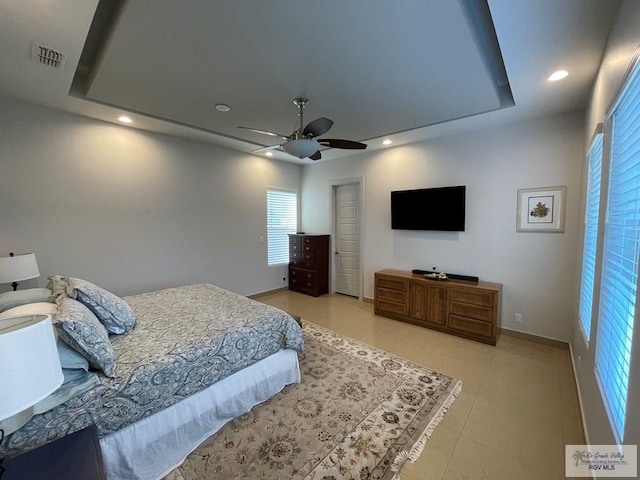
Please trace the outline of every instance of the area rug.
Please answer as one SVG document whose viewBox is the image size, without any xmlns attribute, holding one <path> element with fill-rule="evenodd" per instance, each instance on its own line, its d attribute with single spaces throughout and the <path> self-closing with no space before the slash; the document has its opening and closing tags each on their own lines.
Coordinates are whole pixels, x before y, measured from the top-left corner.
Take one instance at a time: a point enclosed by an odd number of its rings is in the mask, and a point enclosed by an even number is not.
<svg viewBox="0 0 640 480">
<path fill-rule="evenodd" d="M 424 368 L 408 360 L 359 342 L 319 326 L 303 321 L 305 352 L 299 356 L 302 379 L 300 384 L 288 386 L 279 394 L 226 425 L 196 449 L 171 477 L 187 480 L 274 479 L 336 480 L 341 479 L 397 479 L 399 470 L 406 460 L 416 461 L 430 436 L 462 388 L 461 381 Z"/>
</svg>

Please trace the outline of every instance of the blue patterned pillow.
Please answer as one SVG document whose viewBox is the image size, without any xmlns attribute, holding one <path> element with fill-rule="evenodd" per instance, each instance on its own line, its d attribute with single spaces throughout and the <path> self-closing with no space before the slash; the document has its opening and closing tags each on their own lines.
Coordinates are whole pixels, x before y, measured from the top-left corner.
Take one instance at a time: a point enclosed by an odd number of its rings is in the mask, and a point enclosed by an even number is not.
<svg viewBox="0 0 640 480">
<path fill-rule="evenodd" d="M 68 345 L 86 358 L 92 367 L 100 369 L 108 376 L 113 377 L 116 365 L 113 349 L 107 331 L 94 314 L 83 304 L 68 297 L 61 297 L 55 320 L 55 326 L 60 338 Z"/>
<path fill-rule="evenodd" d="M 67 295 L 79 301 L 88 307 L 98 318 L 106 328 L 109 333 L 116 334 L 122 334 L 130 332 L 135 327 L 135 317 L 134 313 L 130 307 L 124 300 L 110 292 L 87 281 L 69 276 L 67 279 Z"/>
</svg>

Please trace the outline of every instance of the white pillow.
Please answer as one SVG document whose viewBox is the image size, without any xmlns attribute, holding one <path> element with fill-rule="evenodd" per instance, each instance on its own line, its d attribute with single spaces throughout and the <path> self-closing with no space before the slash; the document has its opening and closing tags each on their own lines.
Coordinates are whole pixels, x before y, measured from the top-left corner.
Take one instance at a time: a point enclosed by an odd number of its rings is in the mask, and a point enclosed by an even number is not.
<svg viewBox="0 0 640 480">
<path fill-rule="evenodd" d="M 52 291 L 46 288 L 33 288 L 31 289 L 27 289 L 0 293 L 0 312 L 3 312 L 14 307 L 27 304 L 41 302 L 54 302 L 56 298 L 52 296 Z"/>
<path fill-rule="evenodd" d="M 0 320 L 13 317 L 25 315 L 50 315 L 53 323 L 54 322 L 58 307 L 56 303 L 38 302 L 15 307 L 0 313 Z M 65 344 L 62 339 L 58 338 L 57 333 L 54 328 L 56 335 L 56 343 L 62 369 L 76 369 L 88 371 L 89 364 L 86 358 Z"/>
<path fill-rule="evenodd" d="M 38 302 L 34 303 L 30 303 L 11 308 L 0 313 L 0 319 L 4 318 L 8 318 L 25 315 L 51 315 L 53 320 L 57 310 L 57 306 L 55 303 L 43 302 Z"/>
</svg>

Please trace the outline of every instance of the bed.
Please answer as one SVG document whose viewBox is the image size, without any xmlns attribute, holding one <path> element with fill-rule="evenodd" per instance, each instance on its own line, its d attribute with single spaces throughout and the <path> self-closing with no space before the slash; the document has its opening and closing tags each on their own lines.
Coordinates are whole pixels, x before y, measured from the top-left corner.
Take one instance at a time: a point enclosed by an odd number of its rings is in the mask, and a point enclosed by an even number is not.
<svg viewBox="0 0 640 480">
<path fill-rule="evenodd" d="M 291 316 L 283 311 L 209 284 L 199 284 L 130 296 L 123 299 L 135 315 L 135 328 L 126 334 L 109 336 L 115 360 L 115 367 L 110 376 L 98 372 L 98 384 L 49 411 L 36 415 L 23 427 L 5 439 L 0 450 L 0 455 L 13 456 L 93 424 L 97 427 L 109 479 L 160 479 L 176 467 L 205 439 L 229 421 L 279 392 L 287 385 L 300 380 L 297 354 L 304 346 L 301 328 Z"/>
</svg>

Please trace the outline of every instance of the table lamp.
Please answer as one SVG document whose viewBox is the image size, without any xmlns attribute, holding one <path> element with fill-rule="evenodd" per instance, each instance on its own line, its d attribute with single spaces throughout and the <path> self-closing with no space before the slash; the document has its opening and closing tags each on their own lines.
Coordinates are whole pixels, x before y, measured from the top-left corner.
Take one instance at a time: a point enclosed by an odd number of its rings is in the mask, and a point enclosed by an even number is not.
<svg viewBox="0 0 640 480">
<path fill-rule="evenodd" d="M 21 427 L 33 416 L 32 407 L 52 393 L 63 383 L 63 376 L 50 315 L 27 315 L 0 319 L 0 427 L 6 436 Z"/>
<path fill-rule="evenodd" d="M 40 274 L 36 260 L 35 255 L 31 253 L 16 255 L 10 252 L 9 257 L 0 257 L 0 283 L 11 283 L 14 291 L 17 289 L 18 283 L 16 282 L 38 277 Z"/>
</svg>

